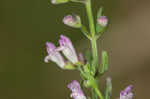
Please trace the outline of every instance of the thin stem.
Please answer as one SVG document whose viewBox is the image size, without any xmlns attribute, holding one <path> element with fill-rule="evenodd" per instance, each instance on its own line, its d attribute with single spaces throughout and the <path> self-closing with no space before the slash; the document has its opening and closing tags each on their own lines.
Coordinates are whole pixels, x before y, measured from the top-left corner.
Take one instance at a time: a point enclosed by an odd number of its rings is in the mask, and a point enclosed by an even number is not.
<svg viewBox="0 0 150 99">
<path fill-rule="evenodd" d="M 98 97 L 94 89 L 92 87 L 91 91 L 92 95 L 92 99 L 98 99 Z"/>
<path fill-rule="evenodd" d="M 95 89 L 95 91 L 100 98 L 100 99 L 104 99 L 103 95 L 101 93 L 97 87 L 93 89 Z"/>
<path fill-rule="evenodd" d="M 92 51 L 93 59 L 96 64 L 95 65 L 95 69 L 97 67 L 98 61 L 98 57 L 97 44 L 95 34 L 95 27 L 92 13 L 91 2 L 92 1 L 88 0 L 88 2 L 86 2 L 86 8 L 88 17 L 89 23 L 90 32 L 92 37 L 91 42 L 92 47 Z"/>
<path fill-rule="evenodd" d="M 98 63 L 98 57 L 97 44 L 96 40 L 95 31 L 94 19 L 92 13 L 91 0 L 87 0 L 86 4 L 84 5 L 86 5 L 86 9 L 88 17 L 89 23 L 90 32 L 92 37 L 91 40 L 92 50 L 93 60 L 94 64 L 93 65 L 95 69 L 97 69 Z M 103 96 L 99 90 L 98 87 L 92 87 L 94 88 L 91 88 L 95 90 L 91 90 L 94 95 L 96 93 L 99 97 L 100 99 L 104 99 Z"/>
</svg>

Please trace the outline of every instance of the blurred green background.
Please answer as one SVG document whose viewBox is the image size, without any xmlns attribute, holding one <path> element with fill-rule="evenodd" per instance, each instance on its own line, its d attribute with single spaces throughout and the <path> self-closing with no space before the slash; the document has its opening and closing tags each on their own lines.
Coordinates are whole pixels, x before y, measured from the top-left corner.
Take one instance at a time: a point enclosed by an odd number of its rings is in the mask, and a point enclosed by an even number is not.
<svg viewBox="0 0 150 99">
<path fill-rule="evenodd" d="M 70 91 L 65 87 L 70 81 L 75 79 L 80 80 L 79 73 L 76 71 L 64 71 L 60 69 L 53 63 L 47 64 L 42 61 L 47 54 L 45 50 L 45 41 L 51 41 L 58 45 L 57 40 L 59 39 L 59 35 L 63 33 L 71 38 L 78 52 L 83 52 L 85 49 L 90 48 L 89 43 L 85 37 L 81 34 L 80 30 L 71 28 L 66 26 L 62 23 L 62 18 L 68 14 L 75 13 L 80 15 L 84 24 L 87 24 L 87 19 L 84 6 L 81 4 L 75 3 L 71 3 L 59 5 L 50 5 L 50 8 L 48 8 L 48 0 L 0 0 L 0 46 L 0 98 L 3 99 L 69 99 Z M 150 97 L 149 91 L 150 87 L 150 46 L 150 29 L 149 31 L 150 23 L 150 1 L 148 0 L 93 0 L 94 14 L 95 16 L 99 6 L 104 6 L 104 14 L 107 15 L 110 21 L 109 28 L 98 42 L 99 49 L 99 57 L 103 49 L 109 52 L 110 60 L 110 71 L 104 76 L 111 76 L 113 84 L 113 99 L 119 98 L 119 91 L 128 85 L 133 84 L 135 88 L 134 89 L 135 95 L 134 99 L 141 99 Z M 100 81 L 102 90 L 104 87 L 104 81 Z"/>
</svg>

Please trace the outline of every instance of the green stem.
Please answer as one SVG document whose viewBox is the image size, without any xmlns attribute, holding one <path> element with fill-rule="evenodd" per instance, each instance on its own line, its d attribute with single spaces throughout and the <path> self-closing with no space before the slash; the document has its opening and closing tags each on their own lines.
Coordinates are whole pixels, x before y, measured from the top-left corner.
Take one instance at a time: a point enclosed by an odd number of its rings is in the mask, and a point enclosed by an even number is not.
<svg viewBox="0 0 150 99">
<path fill-rule="evenodd" d="M 96 64 L 95 65 L 95 69 L 97 67 L 98 61 L 98 57 L 97 44 L 95 34 L 95 27 L 94 22 L 93 18 L 94 20 L 92 13 L 91 2 L 92 1 L 88 0 L 88 2 L 86 2 L 86 8 L 89 22 L 89 26 L 91 35 L 92 36 L 91 41 L 92 49 L 93 59 Z"/>
<path fill-rule="evenodd" d="M 98 66 L 98 57 L 97 44 L 96 40 L 95 31 L 94 19 L 92 13 L 91 0 L 87 0 L 87 2 L 85 4 L 88 17 L 89 23 L 90 32 L 92 37 L 91 38 L 92 51 L 93 59 L 94 64 L 93 65 L 95 69 L 96 70 Z M 99 90 L 98 87 L 95 87 L 91 88 L 95 90 L 90 90 L 93 92 L 91 93 L 97 94 L 97 97 L 98 95 L 100 99 L 104 99 L 103 96 Z"/>
<path fill-rule="evenodd" d="M 101 93 L 97 87 L 93 89 L 95 90 L 95 91 L 100 98 L 100 99 L 104 99 L 103 95 Z"/>
</svg>

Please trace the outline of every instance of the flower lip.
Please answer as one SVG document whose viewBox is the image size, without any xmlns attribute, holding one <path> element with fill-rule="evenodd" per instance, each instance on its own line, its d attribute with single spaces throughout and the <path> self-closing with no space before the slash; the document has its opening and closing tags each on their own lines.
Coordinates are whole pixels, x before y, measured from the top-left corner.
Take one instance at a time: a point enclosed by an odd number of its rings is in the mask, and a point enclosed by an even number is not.
<svg viewBox="0 0 150 99">
<path fill-rule="evenodd" d="M 46 42 L 46 49 L 48 54 L 45 58 L 44 60 L 47 64 L 50 60 L 56 63 L 57 65 L 63 69 L 66 64 L 65 60 L 63 58 L 60 53 L 56 50 L 56 46 L 52 43 L 50 42 Z"/>
<path fill-rule="evenodd" d="M 133 88 L 133 85 L 129 85 L 124 91 L 126 94 L 127 92 L 127 94 L 131 92 Z"/>
<path fill-rule="evenodd" d="M 73 45 L 72 44 L 71 40 L 67 37 L 63 35 L 61 35 L 59 41 L 60 47 L 56 50 L 61 51 L 62 51 L 62 52 L 66 57 L 68 60 L 74 64 L 78 62 L 78 58 L 75 50 Z"/>
<path fill-rule="evenodd" d="M 61 35 L 60 38 L 59 42 L 61 46 L 65 46 L 66 44 L 70 44 L 71 40 L 70 42 L 70 39 L 63 35 Z"/>
<path fill-rule="evenodd" d="M 129 85 L 129 86 L 120 92 L 120 99 L 132 99 L 133 97 L 132 88 L 133 90 L 133 85 Z"/>
<path fill-rule="evenodd" d="M 56 46 L 54 44 L 50 42 L 46 42 L 46 49 L 48 54 L 49 54 L 56 49 Z"/>
</svg>

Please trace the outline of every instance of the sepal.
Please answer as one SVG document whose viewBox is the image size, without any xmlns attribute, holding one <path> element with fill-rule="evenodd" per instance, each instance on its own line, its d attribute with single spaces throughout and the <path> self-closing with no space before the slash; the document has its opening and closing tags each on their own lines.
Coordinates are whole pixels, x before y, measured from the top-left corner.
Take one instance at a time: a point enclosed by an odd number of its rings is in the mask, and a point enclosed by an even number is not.
<svg viewBox="0 0 150 99">
<path fill-rule="evenodd" d="M 67 64 L 66 62 L 66 66 L 65 64 L 64 69 L 69 70 L 75 70 L 76 68 L 73 64 L 68 62 Z"/>
<path fill-rule="evenodd" d="M 81 30 L 84 35 L 90 40 L 91 40 L 91 36 L 85 26 L 82 25 Z"/>
</svg>

